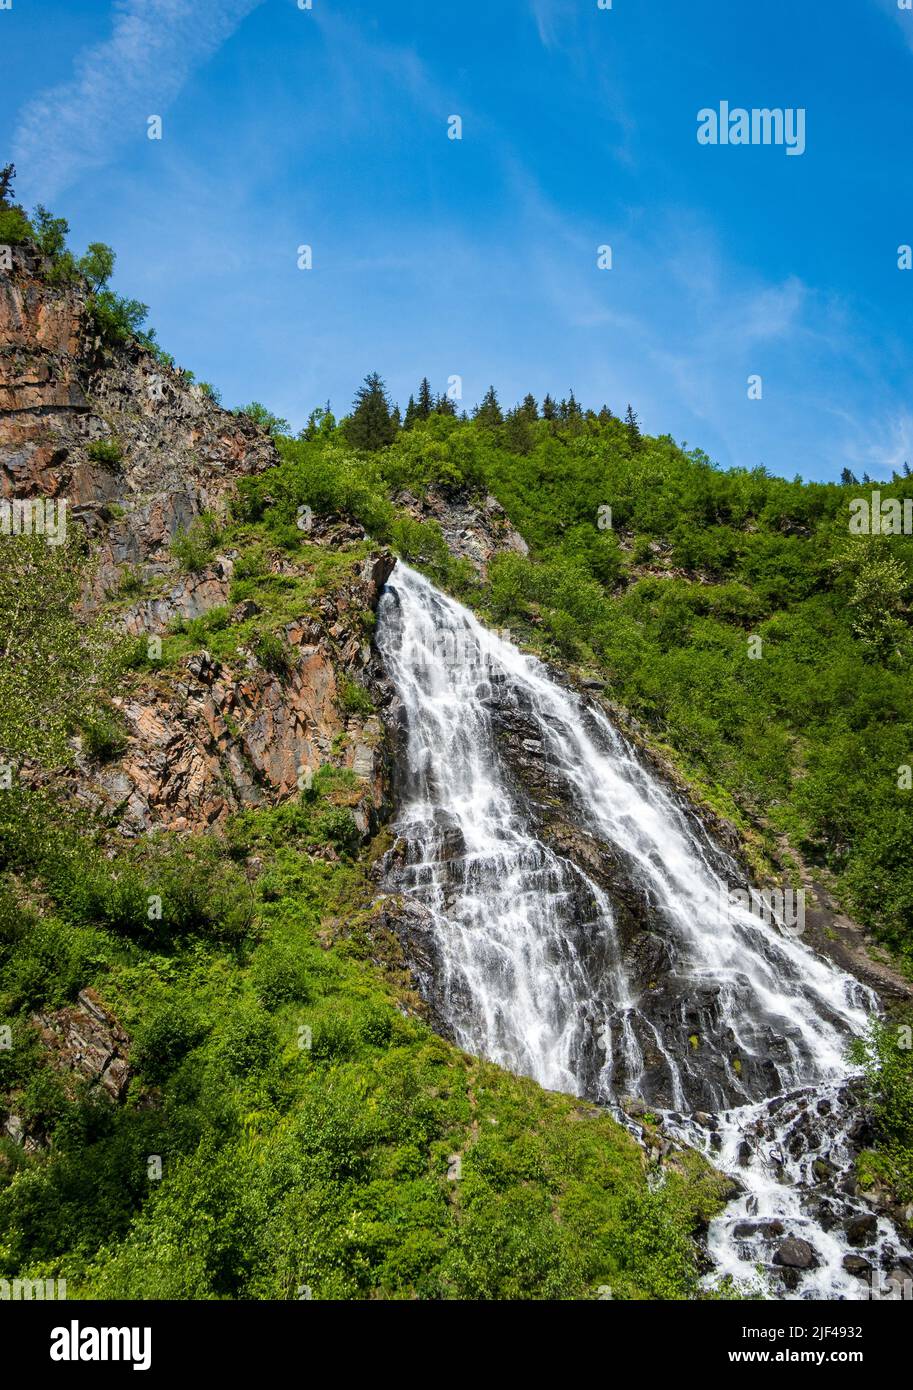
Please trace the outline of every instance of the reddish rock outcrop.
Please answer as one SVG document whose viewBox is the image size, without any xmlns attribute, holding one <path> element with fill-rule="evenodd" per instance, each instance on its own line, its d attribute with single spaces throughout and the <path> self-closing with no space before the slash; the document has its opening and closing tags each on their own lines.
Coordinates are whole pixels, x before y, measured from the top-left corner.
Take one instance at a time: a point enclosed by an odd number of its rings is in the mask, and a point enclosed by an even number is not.
<svg viewBox="0 0 913 1390">
<path fill-rule="evenodd" d="M 80 519 L 100 544 L 99 595 L 112 586 L 122 565 L 139 566 L 144 579 L 168 570 L 170 540 L 204 510 L 222 514 L 237 477 L 270 467 L 278 461 L 273 441 L 248 418 L 223 411 L 207 393 L 138 344 L 108 350 L 94 334 L 85 286 L 54 285 L 48 278 L 49 264 L 32 248 L 15 247 L 12 270 L 0 273 L 0 497 L 44 497 L 67 500 L 70 516 Z M 116 463 L 93 457 L 92 446 L 104 440 L 121 455 Z"/>
<path fill-rule="evenodd" d="M 12 271 L 0 273 L 0 497 L 63 499 L 94 541 L 98 565 L 87 605 L 94 608 L 128 572 L 154 589 L 123 614 L 122 624 L 131 635 L 163 635 L 176 620 L 192 620 L 229 601 L 235 554 L 229 551 L 196 575 L 179 574 L 169 551 L 172 538 L 203 511 L 224 515 L 238 479 L 278 463 L 274 443 L 252 420 L 223 411 L 204 391 L 138 344 L 107 350 L 94 334 L 85 287 L 52 284 L 49 263 L 30 247 L 15 247 Z M 96 764 L 80 755 L 65 779 L 70 796 L 113 819 L 122 834 L 132 836 L 158 828 L 198 831 L 217 826 L 233 811 L 289 798 L 326 761 L 353 770 L 365 791 L 353 812 L 363 834 L 373 827 L 385 797 L 385 756 L 379 719 L 346 711 L 340 679 L 376 686 L 379 679 L 364 623 L 395 561 L 388 551 L 378 551 L 352 576 L 319 601 L 319 615 L 285 625 L 289 667 L 278 674 L 265 668 L 241 641 L 230 661 L 213 661 L 205 651 L 187 658 L 177 676 L 148 677 L 112 697 L 126 727 L 126 750 L 111 764 Z M 364 540 L 360 527 L 318 520 L 309 539 L 331 547 Z M 249 600 L 232 618 L 240 623 L 259 610 Z M 294 575 L 294 562 L 282 560 L 281 571 Z M 115 447 L 104 452 L 92 446 L 102 439 Z"/>
<path fill-rule="evenodd" d="M 159 826 L 174 830 L 207 829 L 241 808 L 278 802 L 296 794 L 325 762 L 351 769 L 364 787 L 364 795 L 352 811 L 363 834 L 375 827 L 377 811 L 385 805 L 387 751 L 380 720 L 374 715 L 346 714 L 339 686 L 340 674 L 376 689 L 379 673 L 363 624 L 364 613 L 373 607 L 393 564 L 393 556 L 383 550 L 368 558 L 357 577 L 321 601 L 327 616 L 288 623 L 283 631 L 289 652 L 289 669 L 277 675 L 260 664 L 252 651 L 239 646 L 236 663 L 218 662 L 205 651 L 187 657 L 177 678 L 148 681 L 115 701 L 128 727 L 127 749 L 115 764 L 99 767 L 78 761 L 75 792 L 79 799 L 116 817 L 121 834 L 135 835 Z"/>
</svg>

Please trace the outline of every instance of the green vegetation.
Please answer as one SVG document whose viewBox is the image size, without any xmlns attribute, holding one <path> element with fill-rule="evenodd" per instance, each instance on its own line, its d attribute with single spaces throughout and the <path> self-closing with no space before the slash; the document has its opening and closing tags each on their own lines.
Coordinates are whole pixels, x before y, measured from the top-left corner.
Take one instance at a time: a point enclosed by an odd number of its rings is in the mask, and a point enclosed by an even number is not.
<svg viewBox="0 0 913 1390">
<path fill-rule="evenodd" d="M 643 433 L 630 405 L 624 418 L 583 410 L 574 399 L 525 402 L 505 414 L 491 390 L 472 419 L 454 417 L 449 403 L 434 402 L 425 380 L 399 429 L 380 378 L 368 378 L 349 421 L 308 427 L 297 440 L 280 439 L 281 468 L 242 485 L 239 510 L 278 536 L 303 504 L 320 514 L 347 513 L 442 585 L 546 658 L 606 680 L 610 696 L 637 717 L 653 742 L 673 757 L 700 797 L 734 820 L 763 857 L 784 834 L 818 872 L 828 873 L 839 896 L 908 974 L 913 973 L 913 870 L 907 848 L 913 837 L 913 627 L 913 550 L 903 534 L 852 534 L 850 503 L 872 490 L 845 471 L 840 484 L 788 482 L 759 469 L 720 471 L 704 454 Z M 531 548 L 528 557 L 507 551 L 494 558 L 483 585 L 466 562 L 453 559 L 435 522 L 418 522 L 398 510 L 394 500 L 404 489 L 419 497 L 431 488 L 446 496 L 497 497 Z M 883 1037 L 871 1055 L 879 1145 L 868 1161 L 901 1192 L 910 1192 L 909 1053 L 888 1050 Z M 908 468 L 880 485 L 882 501 L 913 502 L 913 481 Z M 351 421 L 370 403 L 372 436 L 354 449 Z"/>
<path fill-rule="evenodd" d="M 33 235 L 32 227 L 26 214 L 20 205 L 13 202 L 13 183 L 15 176 L 15 169 L 12 163 L 0 168 L 0 243 L 16 245 L 29 241 Z"/>
<path fill-rule="evenodd" d="M 123 447 L 118 439 L 99 439 L 91 442 L 86 451 L 91 460 L 114 466 L 121 462 L 123 457 Z"/>
<path fill-rule="evenodd" d="M 220 529 L 216 519 L 211 513 L 205 513 L 193 520 L 187 528 L 173 537 L 170 548 L 172 556 L 182 569 L 190 573 L 198 573 L 211 563 L 220 540 Z"/>
<path fill-rule="evenodd" d="M 718 1206 L 718 1182 L 693 1154 L 652 1191 L 638 1147 L 608 1116 L 467 1057 L 397 1006 L 394 968 L 385 979 L 368 960 L 384 951 L 395 965 L 396 946 L 369 931 L 369 886 L 340 829 L 352 788 L 338 771 L 325 768 L 299 802 L 238 817 L 223 840 L 153 839 L 109 858 L 102 837 L 61 817 L 34 792 L 0 799 L 0 1014 L 11 1022 L 13 1047 L 0 1053 L 0 1086 L 40 1147 L 32 1153 L 0 1141 L 0 1273 L 66 1277 L 75 1296 L 197 1298 L 329 1298 L 592 1298 L 607 1284 L 616 1298 L 684 1298 L 699 1292 L 692 1229 Z M 60 1007 L 91 983 L 131 1034 L 134 1076 L 126 1103 L 118 1108 L 71 1073 L 57 1072 L 37 1044 L 30 1011 Z M 310 850 L 331 841 L 342 857 L 329 864 Z"/>
<path fill-rule="evenodd" d="M 352 810 L 364 791 L 352 773 L 328 766 L 290 803 L 238 815 L 218 838 L 159 835 L 126 845 L 82 809 L 14 781 L 0 796 L 0 1017 L 13 1045 L 0 1050 L 0 1104 L 26 1127 L 28 1147 L 0 1139 L 0 1275 L 64 1277 L 76 1296 L 242 1298 L 359 1297 L 506 1298 L 593 1297 L 607 1284 L 616 1298 L 698 1297 L 699 1272 L 692 1234 L 719 1206 L 720 1182 L 696 1155 L 686 1155 L 655 1188 L 638 1147 L 607 1115 L 465 1056 L 422 1023 L 398 944 L 370 915 L 374 887 Z M 122 733 L 105 701 L 126 661 L 106 628 L 81 627 L 71 616 L 80 576 L 49 547 L 24 538 L 0 548 L 32 580 L 0 587 L 0 612 L 6 629 L 22 591 L 32 596 L 15 632 L 35 631 L 42 648 L 18 672 L 9 719 L 14 732 L 62 719 L 58 738 L 32 745 L 39 760 L 54 764 L 72 725 L 92 759 L 116 755 Z M 165 644 L 232 643 L 272 633 L 358 569 L 366 546 L 357 543 L 335 552 L 315 545 L 252 486 L 223 535 L 238 553 L 231 601 L 252 600 L 251 616 L 233 626 L 223 606 L 187 624 Z M 129 1033 L 133 1077 L 125 1104 L 117 1106 L 77 1072 L 57 1067 L 31 1022 L 34 1013 L 67 1007 L 91 985 Z M 359 686 L 341 682 L 340 701 L 364 713 L 368 696 Z M 272 573 L 271 556 L 295 554 L 296 574 Z M 46 689 L 48 669 L 63 686 Z M 297 444 L 286 468 L 299 467 Z"/>
<path fill-rule="evenodd" d="M 431 406 L 425 385 L 408 421 L 388 447 L 351 448 L 351 423 L 369 395 L 375 414 L 384 384 L 372 378 L 356 399 L 355 414 L 339 426 L 280 441 L 281 468 L 242 482 L 239 512 L 277 534 L 293 526 L 297 508 L 307 504 L 318 514 L 347 513 L 477 610 L 547 657 L 606 678 L 612 697 L 637 717 L 657 743 L 666 746 L 703 797 L 768 845 L 785 833 L 813 866 L 830 872 L 848 907 L 913 970 L 913 868 L 905 847 L 913 838 L 913 798 L 906 769 L 913 761 L 913 630 L 910 623 L 913 551 L 904 535 L 851 535 L 849 502 L 868 490 L 850 477 L 838 485 L 779 480 L 762 469 L 721 471 L 697 450 L 686 452 L 667 437 L 644 436 L 630 407 L 627 420 L 583 410 L 573 398 L 502 411 L 492 391 L 471 420 Z M 529 557 L 506 551 L 491 562 L 487 584 L 479 585 L 468 563 L 453 559 L 436 524 L 402 515 L 391 500 L 402 491 L 496 496 L 531 547 Z M 913 499 L 913 478 L 899 474 L 881 486 L 882 498 Z M 519 427 L 527 443 L 521 453 L 510 446 Z"/>
<path fill-rule="evenodd" d="M 296 800 L 236 816 L 218 837 L 153 836 L 129 846 L 86 811 L 14 776 L 0 793 L 0 1020 L 13 1044 L 0 1050 L 0 1104 L 23 1121 L 30 1145 L 0 1139 L 0 1276 L 65 1277 L 75 1295 L 120 1297 L 283 1298 L 566 1298 L 699 1297 L 694 1231 L 718 1208 L 721 1185 L 697 1155 L 682 1155 L 658 1184 L 632 1139 L 605 1114 L 464 1055 L 424 1024 L 397 943 L 371 916 L 370 859 L 352 813 L 362 792 L 351 773 L 326 765 Z M 401 420 L 377 374 L 367 378 L 347 419 L 315 409 L 300 436 L 256 401 L 243 411 L 278 440 L 279 468 L 241 480 L 231 517 L 199 516 L 171 547 L 180 568 L 199 573 L 224 549 L 236 554 L 228 603 L 174 626 L 153 666 L 142 641 L 117 639 L 105 621 L 73 616 L 90 561 L 75 542 L 56 548 L 28 536 L 0 545 L 0 764 L 66 765 L 76 745 L 95 764 L 119 756 L 126 735 L 109 696 L 140 668 L 162 680 L 193 649 L 232 660 L 242 646 L 281 680 L 290 666 L 285 626 L 318 613 L 326 593 L 354 576 L 370 542 L 314 546 L 299 525 L 302 512 L 352 518 L 524 645 L 606 683 L 707 799 L 767 844 L 785 834 L 819 870 L 829 871 L 849 908 L 913 970 L 913 875 L 906 850 L 912 834 L 911 561 L 907 537 L 849 533 L 849 503 L 862 486 L 790 483 L 758 470 L 721 472 L 702 454 L 644 434 L 630 405 L 624 419 L 549 397 L 504 410 L 491 387 L 470 419 L 423 380 Z M 145 328 L 146 307 L 109 291 L 114 253 L 95 242 L 78 261 L 66 248 L 66 221 L 12 204 L 12 167 L 0 171 L 0 241 L 34 243 L 57 283 L 88 282 L 96 331 L 108 346 L 136 338 L 170 363 Z M 92 985 L 130 1033 L 133 1076 L 125 1104 L 117 1106 L 41 1048 L 31 1015 L 67 1006 Z M 885 1024 L 860 1046 L 878 1142 L 860 1167 L 910 1199 L 911 1056 Z M 497 555 L 483 584 L 468 561 L 453 557 L 436 522 L 415 520 L 397 499 L 427 494 L 499 500 L 531 549 Z M 340 677 L 338 701 L 343 713 L 369 714 L 368 692 Z M 126 570 L 111 610 L 149 590 L 138 570 Z M 880 485 L 883 498 L 913 499 L 907 474 Z M 96 461 L 119 463 L 119 443 L 95 441 Z"/>
<path fill-rule="evenodd" d="M 238 409 L 235 413 L 249 417 L 258 425 L 272 435 L 286 434 L 290 433 L 290 427 L 288 421 L 275 415 L 259 402 L 253 402 Z"/>
<path fill-rule="evenodd" d="M 47 277 L 51 284 L 72 285 L 87 283 L 90 291 L 87 303 L 96 333 L 105 346 L 112 347 L 136 341 L 150 350 L 161 364 L 174 367 L 174 359 L 159 346 L 154 329 L 145 327 L 149 312 L 148 306 L 137 300 L 119 295 L 110 288 L 108 283 L 114 270 L 116 255 L 112 248 L 100 242 L 90 243 L 83 257 L 76 257 L 66 245 L 70 227 L 66 219 L 55 217 L 43 206 L 37 205 L 30 218 L 21 205 L 13 201 L 14 166 L 9 164 L 0 169 L 0 242 L 33 245 L 49 262 Z M 218 394 L 207 384 L 203 385 L 215 399 Z"/>
<path fill-rule="evenodd" d="M 376 372 L 366 377 L 364 385 L 358 391 L 352 414 L 345 426 L 346 439 L 354 447 L 373 451 L 393 443 L 397 432 L 397 426 L 382 380 Z"/>
<path fill-rule="evenodd" d="M 121 721 L 114 710 L 102 704 L 84 716 L 78 726 L 81 739 L 81 748 L 86 757 L 95 762 L 108 762 L 121 755 L 125 749 L 127 741 L 126 732 Z"/>
<path fill-rule="evenodd" d="M 277 632 L 264 632 L 257 637 L 254 647 L 254 653 L 258 661 L 268 670 L 277 675 L 284 675 L 289 669 L 291 664 L 289 647 Z"/>
<path fill-rule="evenodd" d="M 369 714 L 373 712 L 374 706 L 370 696 L 363 686 L 343 676 L 339 683 L 339 696 L 341 707 L 346 713 Z"/>
<path fill-rule="evenodd" d="M 886 1182 L 902 1202 L 913 1202 L 913 1014 L 909 1014 L 905 1023 L 875 1020 L 866 1039 L 858 1040 L 854 1047 L 854 1060 L 864 1067 L 868 1086 L 869 1102 L 875 1126 L 877 1146 L 874 1151 L 863 1153 L 858 1162 L 861 1180 L 866 1187 L 875 1179 Z"/>
<path fill-rule="evenodd" d="M 94 728 L 97 734 L 109 721 L 108 694 L 127 661 L 127 648 L 104 620 L 78 621 L 73 610 L 87 576 L 89 560 L 73 534 L 65 545 L 49 546 L 41 535 L 25 535 L 0 541 L 0 761 L 17 765 L 24 758 L 33 758 L 48 767 L 71 760 L 70 736 L 81 729 Z"/>
</svg>

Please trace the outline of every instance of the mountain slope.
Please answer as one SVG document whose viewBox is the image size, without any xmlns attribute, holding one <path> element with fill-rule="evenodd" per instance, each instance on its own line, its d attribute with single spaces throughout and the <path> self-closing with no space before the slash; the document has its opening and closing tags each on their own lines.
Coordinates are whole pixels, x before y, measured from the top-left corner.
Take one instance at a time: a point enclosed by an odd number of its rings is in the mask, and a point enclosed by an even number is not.
<svg viewBox="0 0 913 1390">
<path fill-rule="evenodd" d="M 88 1297 L 597 1297 L 688 1297 L 697 1294 L 701 1260 L 694 1239 L 730 1187 L 700 1157 L 641 1123 L 645 1148 L 606 1114 L 466 1056 L 431 1031 L 385 906 L 377 907 L 369 864 L 386 842 L 369 843 L 388 809 L 386 739 L 373 707 L 385 695 L 370 640 L 374 604 L 393 557 L 353 521 L 323 522 L 318 478 L 309 487 L 316 520 L 276 504 L 286 483 L 268 436 L 210 400 L 138 342 L 106 347 L 90 331 L 85 286 L 54 284 L 51 264 L 17 246 L 12 273 L 0 276 L 0 476 L 4 498 L 69 501 L 67 544 L 25 535 L 0 540 L 0 599 L 9 663 L 1 758 L 8 782 L 0 798 L 0 1008 L 7 1045 L 0 1047 L 0 1268 L 5 1275 L 65 1277 L 71 1294 Z"/>
</svg>

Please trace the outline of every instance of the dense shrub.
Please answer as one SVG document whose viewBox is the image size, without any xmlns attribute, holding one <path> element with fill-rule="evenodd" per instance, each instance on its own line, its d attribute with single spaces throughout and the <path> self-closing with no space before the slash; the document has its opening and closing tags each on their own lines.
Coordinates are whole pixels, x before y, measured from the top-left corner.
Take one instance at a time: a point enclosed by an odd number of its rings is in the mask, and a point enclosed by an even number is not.
<svg viewBox="0 0 913 1390">
<path fill-rule="evenodd" d="M 87 452 L 90 459 L 113 466 L 122 461 L 123 451 L 120 441 L 113 439 L 99 439 L 91 442 L 88 447 Z"/>
<path fill-rule="evenodd" d="M 178 533 L 172 538 L 170 546 L 172 556 L 183 570 L 195 574 L 210 564 L 214 556 L 220 533 L 216 519 L 211 514 L 203 514 L 198 517 L 183 531 Z"/>
</svg>

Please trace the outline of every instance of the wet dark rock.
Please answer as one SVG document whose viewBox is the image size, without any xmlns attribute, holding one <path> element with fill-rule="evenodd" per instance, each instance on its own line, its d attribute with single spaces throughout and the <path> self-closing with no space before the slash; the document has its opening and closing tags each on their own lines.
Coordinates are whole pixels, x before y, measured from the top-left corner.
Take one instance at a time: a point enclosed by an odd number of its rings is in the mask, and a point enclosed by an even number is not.
<svg viewBox="0 0 913 1390">
<path fill-rule="evenodd" d="M 852 1123 L 847 1132 L 848 1139 L 858 1148 L 867 1148 L 874 1142 L 875 1136 L 871 1120 L 867 1115 L 861 1115 Z"/>
<path fill-rule="evenodd" d="M 866 1278 L 873 1268 L 871 1262 L 862 1256 L 848 1254 L 843 1257 L 843 1268 L 850 1274 L 857 1277 Z"/>
<path fill-rule="evenodd" d="M 873 1241 L 877 1233 L 877 1218 L 872 1213 L 856 1217 L 847 1222 L 844 1229 L 849 1243 L 855 1247 L 870 1245 Z"/>
<path fill-rule="evenodd" d="M 824 1231 L 829 1231 L 837 1224 L 840 1219 L 834 1204 L 826 1199 L 819 1199 L 812 1208 L 818 1223 Z"/>
<path fill-rule="evenodd" d="M 733 1229 L 733 1235 L 738 1239 L 752 1239 L 760 1236 L 766 1239 L 772 1240 L 784 1235 L 784 1226 L 778 1219 L 764 1221 L 749 1221 L 739 1222 Z"/>
<path fill-rule="evenodd" d="M 819 1265 L 818 1255 L 810 1243 L 798 1237 L 790 1236 L 780 1244 L 774 1256 L 774 1263 L 785 1267 L 803 1271 L 815 1268 Z"/>
</svg>

